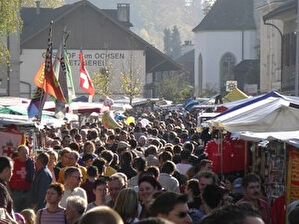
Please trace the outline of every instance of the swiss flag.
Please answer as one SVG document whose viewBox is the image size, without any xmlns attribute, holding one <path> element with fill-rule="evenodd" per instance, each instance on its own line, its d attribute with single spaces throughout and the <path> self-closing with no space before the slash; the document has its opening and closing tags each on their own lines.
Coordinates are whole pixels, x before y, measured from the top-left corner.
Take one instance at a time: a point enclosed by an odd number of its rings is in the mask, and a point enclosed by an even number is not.
<svg viewBox="0 0 299 224">
<path fill-rule="evenodd" d="M 93 96 L 95 93 L 95 89 L 91 79 L 88 72 L 85 67 L 85 65 L 83 53 L 81 50 L 79 55 L 80 61 L 80 87 L 88 94 Z"/>
</svg>

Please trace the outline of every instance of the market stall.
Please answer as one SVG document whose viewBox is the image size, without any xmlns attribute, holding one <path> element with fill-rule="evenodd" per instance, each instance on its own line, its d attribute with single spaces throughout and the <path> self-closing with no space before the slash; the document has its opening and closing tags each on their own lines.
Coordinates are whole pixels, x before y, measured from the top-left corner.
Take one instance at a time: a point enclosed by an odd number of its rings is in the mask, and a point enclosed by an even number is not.
<svg viewBox="0 0 299 224">
<path fill-rule="evenodd" d="M 299 200 L 299 177 L 298 173 L 299 167 L 299 131 L 289 131 L 287 132 L 265 132 L 261 133 L 245 132 L 239 133 L 238 137 L 247 141 L 256 142 L 257 146 L 259 141 L 265 144 L 259 144 L 259 148 L 251 150 L 256 154 L 255 161 L 259 161 L 253 164 L 253 169 L 256 171 L 260 170 L 264 177 L 268 187 L 267 191 L 272 197 L 274 199 L 286 192 L 286 196 L 287 204 L 295 200 Z"/>
<path fill-rule="evenodd" d="M 211 129 L 219 130 L 221 134 L 228 132 L 232 133 L 232 138 L 246 141 L 248 169 L 247 171 L 255 172 L 260 174 L 264 181 L 265 191 L 271 201 L 283 195 L 286 190 L 288 194 L 287 201 L 288 202 L 299 198 L 299 176 L 293 172 L 295 166 L 299 160 L 299 155 L 297 150 L 299 147 L 299 102 L 298 97 L 290 97 L 281 95 L 275 92 L 270 93 L 255 97 L 251 99 L 244 100 L 244 102 L 233 107 L 209 121 L 207 123 Z M 298 161 L 296 159 L 298 154 Z"/>
</svg>

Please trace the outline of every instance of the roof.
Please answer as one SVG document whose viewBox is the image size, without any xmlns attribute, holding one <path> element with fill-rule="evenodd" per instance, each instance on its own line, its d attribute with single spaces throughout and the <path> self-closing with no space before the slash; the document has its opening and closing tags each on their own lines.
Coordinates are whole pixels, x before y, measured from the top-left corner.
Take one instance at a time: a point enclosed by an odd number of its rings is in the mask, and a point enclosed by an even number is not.
<svg viewBox="0 0 299 224">
<path fill-rule="evenodd" d="M 190 61 L 194 61 L 195 56 L 194 53 L 195 55 L 195 50 L 193 49 L 189 51 L 184 54 L 178 58 L 176 59 L 175 60 L 180 63 L 181 62 Z"/>
<path fill-rule="evenodd" d="M 212 120 L 208 121 L 213 127 L 222 129 L 223 128 L 231 133 L 243 131 L 262 132 L 289 131 L 295 131 L 299 129 L 299 111 L 296 107 L 299 105 L 294 101 L 294 107 L 287 97 L 274 92 L 270 92 L 270 93 L 263 95 L 253 99 L 247 99 L 247 102 L 242 103 L 224 112 L 216 117 Z M 298 103 L 298 97 L 297 100 Z"/>
<path fill-rule="evenodd" d="M 193 49 L 180 56 L 179 58 L 175 59 L 175 61 L 183 66 L 186 71 L 187 69 L 187 71 L 192 73 L 193 75 L 194 71 L 194 66 L 195 54 L 195 50 Z"/>
<path fill-rule="evenodd" d="M 244 60 L 239 63 L 233 68 L 234 72 L 242 72 L 251 70 L 254 71 L 259 70 L 259 65 L 260 61 L 257 59 L 246 59 L 248 60 Z"/>
<path fill-rule="evenodd" d="M 217 0 L 214 4 L 211 9 L 208 13 L 203 19 L 198 26 L 193 29 L 193 32 L 203 31 L 222 30 L 249 30 L 256 29 L 254 18 L 254 11 L 253 0 Z"/>
<path fill-rule="evenodd" d="M 266 21 L 271 19 L 275 19 L 279 18 L 279 16 L 286 14 L 291 12 L 292 13 L 296 14 L 297 12 L 297 1 L 291 0 L 281 5 L 275 9 L 271 11 L 267 14 L 263 16 L 263 20 Z"/>
<path fill-rule="evenodd" d="M 102 10 L 97 7 L 91 3 L 87 0 L 82 0 L 75 3 L 63 6 L 55 9 L 49 8 L 40 8 L 40 12 L 39 16 L 36 12 L 36 8 L 22 8 L 21 12 L 21 16 L 23 20 L 23 30 L 21 34 L 21 44 L 30 39 L 34 36 L 46 29 L 48 29 L 50 21 L 58 22 L 58 21 L 77 8 L 83 5 L 87 5 L 93 8 L 103 15 L 121 29 L 126 32 L 132 37 L 141 43 L 145 47 L 146 51 L 146 70 L 148 73 L 158 71 L 182 70 L 182 66 L 177 63 L 172 59 L 153 46 L 133 32 L 125 26 L 114 17 L 116 14 L 113 10 L 109 9 Z"/>
<path fill-rule="evenodd" d="M 40 8 L 40 12 L 38 15 L 36 7 L 23 7 L 21 10 L 21 16 L 23 20 L 23 29 L 21 35 L 21 44 L 34 34 L 48 26 L 50 21 L 64 16 L 76 8 L 82 5 L 83 2 L 89 2 L 84 0 L 71 4 L 63 5 L 62 7 L 54 8 Z M 114 22 L 118 23 L 125 27 L 130 27 L 134 26 L 130 23 L 124 22 L 119 21 L 117 15 L 117 9 L 101 9 L 100 11 L 107 16 L 114 20 Z"/>
</svg>

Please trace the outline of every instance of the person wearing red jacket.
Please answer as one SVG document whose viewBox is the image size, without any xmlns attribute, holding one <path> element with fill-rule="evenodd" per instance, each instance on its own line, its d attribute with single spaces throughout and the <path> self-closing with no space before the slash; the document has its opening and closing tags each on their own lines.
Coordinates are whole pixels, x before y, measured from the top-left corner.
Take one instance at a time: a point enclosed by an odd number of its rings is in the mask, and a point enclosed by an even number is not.
<svg viewBox="0 0 299 224">
<path fill-rule="evenodd" d="M 35 171 L 34 162 L 29 156 L 29 148 L 25 145 L 19 145 L 17 151 L 17 156 L 14 160 L 14 167 L 12 176 L 9 183 L 9 186 L 11 190 L 14 203 L 14 209 L 16 212 L 20 212 L 24 209 L 29 207 L 30 196 L 30 192 L 34 176 Z"/>
<path fill-rule="evenodd" d="M 272 224 L 284 224 L 286 219 L 286 199 L 285 194 L 287 193 L 284 193 L 284 194 L 274 200 L 274 201 L 271 208 Z"/>
<path fill-rule="evenodd" d="M 255 209 L 260 212 L 261 215 L 263 220 L 266 224 L 271 224 L 271 212 L 270 207 L 267 201 L 261 199 L 261 181 L 260 177 L 255 174 L 248 174 L 243 178 L 242 183 L 242 185 L 245 191 L 245 194 L 243 198 L 237 202 L 237 206 L 244 203 L 249 204 Z"/>
</svg>

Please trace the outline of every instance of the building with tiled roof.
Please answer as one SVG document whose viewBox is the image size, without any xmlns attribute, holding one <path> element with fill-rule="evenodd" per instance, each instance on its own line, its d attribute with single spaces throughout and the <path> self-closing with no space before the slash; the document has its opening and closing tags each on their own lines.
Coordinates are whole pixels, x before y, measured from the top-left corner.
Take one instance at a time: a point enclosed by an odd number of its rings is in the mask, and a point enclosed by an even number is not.
<svg viewBox="0 0 299 224">
<path fill-rule="evenodd" d="M 193 30 L 194 34 L 195 56 L 194 76 L 195 84 L 195 93 L 199 96 L 204 94 L 207 92 L 225 93 L 226 81 L 230 81 L 235 80 L 233 70 L 234 66 L 244 60 L 253 59 L 258 59 L 257 48 L 258 44 L 254 14 L 254 0 L 217 0 L 208 13 L 198 25 Z M 243 89 L 243 87 L 238 88 Z"/>
<path fill-rule="evenodd" d="M 60 45 L 65 27 L 70 33 L 67 43 L 67 47 L 70 59 L 70 63 L 72 68 L 75 90 L 78 95 L 83 94 L 79 86 L 79 52 L 81 48 L 85 56 L 87 69 L 91 76 L 102 69 L 110 66 L 112 81 L 112 92 L 115 94 L 122 94 L 120 86 L 120 76 L 121 72 L 128 72 L 129 69 L 133 69 L 138 75 L 144 87 L 143 92 L 143 96 L 156 97 L 154 87 L 148 88 L 157 72 L 165 74 L 181 70 L 181 66 L 153 46 L 131 31 L 132 24 L 130 18 L 129 4 L 118 4 L 116 9 L 100 9 L 86 0 L 81 1 L 54 9 L 50 8 L 41 8 L 38 6 L 34 8 L 22 8 L 21 12 L 21 16 L 23 20 L 23 27 L 20 36 L 20 55 L 16 61 L 20 60 L 19 71 L 19 81 L 21 81 L 20 95 L 28 97 L 34 88 L 33 79 L 40 65 L 44 60 L 45 51 L 47 47 L 48 34 L 50 21 L 53 20 L 53 46 L 56 50 Z M 18 81 L 11 77 L 9 85 Z M 18 95 L 17 93 L 9 92 L 9 95 Z M 11 43 L 10 47 L 16 46 Z M 7 80 L 4 76 L 2 80 Z"/>
</svg>

